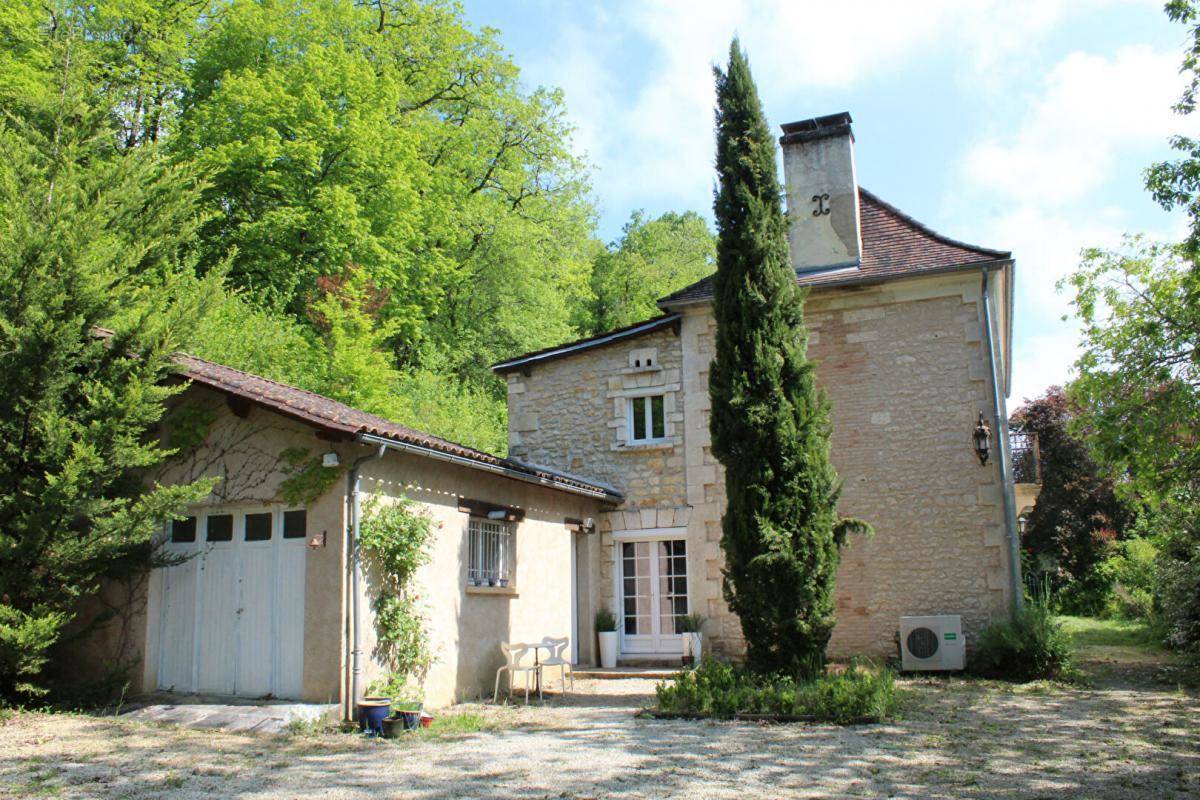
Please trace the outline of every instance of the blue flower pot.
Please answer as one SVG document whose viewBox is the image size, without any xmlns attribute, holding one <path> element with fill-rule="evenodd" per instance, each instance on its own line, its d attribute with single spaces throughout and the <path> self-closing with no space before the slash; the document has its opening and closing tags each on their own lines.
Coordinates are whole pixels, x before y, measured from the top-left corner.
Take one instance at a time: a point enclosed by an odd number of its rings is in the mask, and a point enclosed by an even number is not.
<svg viewBox="0 0 1200 800">
<path fill-rule="evenodd" d="M 371 698 L 365 698 L 357 704 L 357 713 L 360 730 L 371 735 L 383 735 L 383 720 L 391 714 L 391 703 L 389 699 Z"/>
</svg>

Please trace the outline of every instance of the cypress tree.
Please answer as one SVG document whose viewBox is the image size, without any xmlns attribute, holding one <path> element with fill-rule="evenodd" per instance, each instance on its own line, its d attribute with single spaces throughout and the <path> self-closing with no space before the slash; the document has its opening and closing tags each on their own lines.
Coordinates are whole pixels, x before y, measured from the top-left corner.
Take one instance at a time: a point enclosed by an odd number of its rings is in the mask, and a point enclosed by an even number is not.
<svg viewBox="0 0 1200 800">
<path fill-rule="evenodd" d="M 867 528 L 856 520 L 840 520 L 835 509 L 840 487 L 829 457 L 831 428 L 828 401 L 815 385 L 813 366 L 806 356 L 807 337 L 803 314 L 804 292 L 797 284 L 790 262 L 773 142 L 746 58 L 735 38 L 725 73 L 715 67 L 717 95 L 716 128 L 718 186 L 713 201 L 718 234 L 714 308 L 717 326 L 715 359 L 710 372 L 711 428 L 714 455 L 724 467 L 727 505 L 723 518 L 724 598 L 739 618 L 745 640 L 747 665 L 757 672 L 781 672 L 801 677 L 811 676 L 824 669 L 824 651 L 834 624 L 834 589 L 840 547 L 848 531 Z"/>
</svg>

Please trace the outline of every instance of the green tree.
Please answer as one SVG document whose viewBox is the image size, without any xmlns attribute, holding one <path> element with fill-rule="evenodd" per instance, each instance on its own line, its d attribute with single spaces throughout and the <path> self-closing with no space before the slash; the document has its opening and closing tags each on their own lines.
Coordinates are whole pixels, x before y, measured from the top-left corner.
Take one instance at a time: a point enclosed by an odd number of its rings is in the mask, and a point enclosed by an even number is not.
<svg viewBox="0 0 1200 800">
<path fill-rule="evenodd" d="M 504 355 L 570 337 L 572 304 L 585 296 L 592 218 L 582 164 L 571 155 L 560 93 L 545 90 L 521 91 L 517 68 L 503 55 L 492 31 L 471 32 L 457 7 L 441 0 L 356 3 L 345 0 L 233 0 L 196 39 L 171 148 L 180 160 L 201 164 L 212 180 L 204 201 L 214 214 L 202 231 L 201 269 L 224 262 L 232 247 L 229 282 L 304 322 L 321 280 L 354 268 L 378 288 L 386 299 L 377 316 L 388 325 L 387 343 L 397 366 L 419 365 L 429 357 L 479 384 L 487 379 L 486 365 Z"/>
<path fill-rule="evenodd" d="M 1126 506 L 1117 496 L 1113 481 L 1092 458 L 1085 439 L 1069 429 L 1076 412 L 1062 388 L 1055 386 L 1048 389 L 1044 395 L 1029 402 L 1012 415 L 1011 427 L 1036 434 L 1038 438 L 1042 480 L 1037 500 L 1023 535 L 1023 546 L 1051 570 L 1053 585 L 1066 609 L 1072 613 L 1096 614 L 1102 612 L 1111 587 L 1111 576 L 1100 567 L 1131 522 L 1131 515 Z"/>
<path fill-rule="evenodd" d="M 192 241 L 199 221 L 195 211 L 196 181 L 186 172 L 166 167 L 152 148 L 130 158 L 113 155 L 119 142 L 111 108 L 95 105 L 89 42 L 68 25 L 53 28 L 24 55 L 48 68 L 27 73 L 25 119 L 10 115 L 0 123 L 0 397 L 0 687 L 0 695 L 7 698 L 44 692 L 44 666 L 81 598 L 96 590 L 102 578 L 146 569 L 154 563 L 152 539 L 165 520 L 210 490 L 209 483 L 164 488 L 145 484 L 144 475 L 168 454 L 148 433 L 162 415 L 164 401 L 177 390 L 165 385 L 174 337 L 195 311 L 147 295 L 142 275 L 175 269 Z M 105 341 L 94 334 L 122 308 L 140 310 Z"/>
<path fill-rule="evenodd" d="M 712 451 L 724 467 L 727 505 L 723 518 L 724 596 L 739 617 L 747 649 L 747 664 L 756 671 L 811 675 L 823 668 L 825 651 L 834 623 L 834 589 L 840 549 L 849 531 L 867 527 L 855 520 L 839 520 L 836 507 L 840 486 L 829 457 L 831 427 L 828 401 L 815 385 L 813 365 L 806 358 L 807 335 L 803 315 L 804 297 L 790 264 L 772 134 L 768 127 L 745 56 L 735 38 L 726 72 L 715 69 L 717 94 L 716 130 L 718 186 L 714 203 L 718 234 L 714 308 L 717 324 L 716 353 L 710 376 Z"/>
<path fill-rule="evenodd" d="M 1120 251 L 1085 250 L 1082 266 L 1064 283 L 1073 289 L 1073 308 L 1082 325 L 1082 354 L 1076 364 L 1080 375 L 1069 390 L 1078 412 L 1077 423 L 1099 461 L 1128 480 L 1130 488 L 1148 503 L 1168 499 L 1176 490 L 1200 488 L 1200 277 L 1189 247 L 1151 243 L 1135 236 Z"/>
<path fill-rule="evenodd" d="M 631 324 L 658 314 L 656 300 L 712 273 L 715 265 L 715 238 L 706 221 L 696 212 L 675 213 L 670 212 L 649 220 L 642 211 L 635 211 L 623 229 L 621 238 L 596 256 L 590 280 L 593 296 L 591 322 L 592 333 L 598 333 Z"/>
</svg>

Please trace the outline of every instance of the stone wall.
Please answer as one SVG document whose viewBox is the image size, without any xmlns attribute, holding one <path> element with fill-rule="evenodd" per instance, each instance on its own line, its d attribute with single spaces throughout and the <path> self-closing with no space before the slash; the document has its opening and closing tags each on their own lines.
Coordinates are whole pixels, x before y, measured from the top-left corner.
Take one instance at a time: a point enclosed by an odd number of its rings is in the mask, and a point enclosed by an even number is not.
<svg viewBox="0 0 1200 800">
<path fill-rule="evenodd" d="M 876 528 L 874 538 L 856 537 L 844 552 L 837 587 L 838 623 L 829 649 L 834 656 L 866 652 L 895 653 L 894 637 L 901 614 L 962 613 L 969 640 L 990 620 L 1006 612 L 1008 598 L 1001 484 L 996 459 L 981 467 L 972 450 L 970 435 L 980 410 L 990 419 L 990 384 L 981 335 L 981 307 L 978 275 L 970 275 L 896 282 L 873 288 L 828 290 L 811 294 L 805 310 L 810 333 L 809 355 L 817 362 L 817 379 L 832 401 L 834 427 L 832 457 L 844 485 L 839 511 L 868 521 Z M 709 639 L 717 650 L 736 654 L 743 648 L 738 621 L 727 609 L 721 595 L 720 517 L 724 499 L 723 474 L 710 453 L 707 382 L 716 325 L 707 306 L 688 310 L 683 322 L 688 502 L 693 506 L 688 538 L 703 555 L 703 581 L 693 589 L 710 619 Z"/>
<path fill-rule="evenodd" d="M 685 505 L 683 458 L 682 355 L 679 336 L 669 328 L 628 341 L 588 350 L 575 357 L 556 360 L 532 367 L 530 377 L 516 371 L 508 375 L 509 428 L 510 454 L 515 458 L 576 473 L 613 485 L 627 496 L 626 508 L 650 510 Z M 648 394 L 664 394 L 666 441 L 653 444 L 631 444 L 628 440 L 627 406 L 629 397 Z"/>
</svg>

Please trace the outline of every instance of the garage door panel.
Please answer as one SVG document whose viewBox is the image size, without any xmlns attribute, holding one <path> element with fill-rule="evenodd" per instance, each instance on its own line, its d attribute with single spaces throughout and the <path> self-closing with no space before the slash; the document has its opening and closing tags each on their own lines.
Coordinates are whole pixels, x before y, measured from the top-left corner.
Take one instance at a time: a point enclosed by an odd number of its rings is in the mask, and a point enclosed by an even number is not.
<svg viewBox="0 0 1200 800">
<path fill-rule="evenodd" d="M 274 578 L 275 554 L 269 543 L 265 547 L 244 545 L 239 548 L 241 574 L 239 584 L 241 598 L 238 611 L 238 646 L 239 652 L 235 685 L 238 695 L 257 697 L 271 693 L 273 654 L 275 638 L 272 623 L 274 604 Z"/>
<path fill-rule="evenodd" d="M 197 665 L 197 691 L 218 694 L 233 694 L 235 666 L 238 657 L 235 630 L 237 611 L 237 566 L 238 556 L 233 546 L 212 546 L 205 556 L 202 568 L 198 622 Z"/>
<path fill-rule="evenodd" d="M 279 649 L 278 655 L 277 694 L 282 697 L 299 698 L 303 690 L 303 653 L 306 551 L 303 540 L 298 543 L 285 541 L 281 543 L 278 563 L 277 638 Z"/>
<path fill-rule="evenodd" d="M 161 655 L 158 674 L 158 687 L 165 690 L 187 692 L 192 690 L 195 639 L 196 595 L 197 577 L 199 570 L 199 559 L 192 558 L 187 561 L 164 569 L 162 581 L 164 628 L 168 635 L 161 637 Z"/>
<path fill-rule="evenodd" d="M 246 512 L 209 512 L 171 532 L 167 546 L 172 554 L 192 553 L 194 557 L 180 565 L 164 568 L 161 586 L 162 604 L 158 673 L 158 687 L 177 691 L 258 697 L 268 695 L 299 699 L 303 689 L 303 643 L 306 554 L 305 512 L 252 510 Z"/>
</svg>

